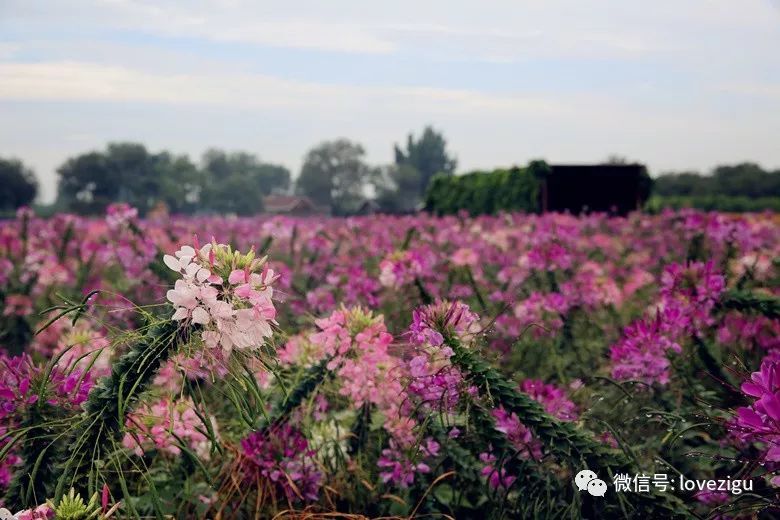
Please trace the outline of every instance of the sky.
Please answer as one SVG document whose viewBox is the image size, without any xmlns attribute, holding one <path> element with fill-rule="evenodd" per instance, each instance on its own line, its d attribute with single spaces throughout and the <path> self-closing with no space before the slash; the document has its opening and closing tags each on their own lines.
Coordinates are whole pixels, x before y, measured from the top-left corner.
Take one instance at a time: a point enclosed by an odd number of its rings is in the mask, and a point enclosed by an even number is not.
<svg viewBox="0 0 780 520">
<path fill-rule="evenodd" d="M 652 174 L 673 170 L 708 170 L 717 164 L 752 160 L 770 169 L 780 166 L 780 0 L 447 0 L 346 0 L 281 2 L 226 0 L 0 0 L 0 157 L 15 156 L 33 168 L 42 184 L 42 202 L 52 201 L 56 191 L 56 169 L 68 156 L 103 148 L 108 141 L 143 141 L 153 152 L 165 149 L 197 158 L 209 147 L 249 151 L 269 162 L 285 164 L 296 175 L 306 150 L 323 141 L 343 137 L 362 143 L 372 164 L 392 162 L 393 146 L 430 124 L 444 133 L 462 171 L 508 166 L 541 157 L 552 163 L 595 162 L 615 153 L 647 164 Z"/>
</svg>

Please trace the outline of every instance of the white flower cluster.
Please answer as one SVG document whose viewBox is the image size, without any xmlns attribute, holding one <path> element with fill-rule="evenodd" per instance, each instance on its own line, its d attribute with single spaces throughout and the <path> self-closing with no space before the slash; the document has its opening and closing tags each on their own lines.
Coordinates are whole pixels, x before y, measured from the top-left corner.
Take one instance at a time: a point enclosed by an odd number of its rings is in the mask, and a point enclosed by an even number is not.
<svg viewBox="0 0 780 520">
<path fill-rule="evenodd" d="M 273 333 L 272 326 L 275 322 L 276 311 L 272 301 L 273 291 L 271 286 L 278 276 L 270 269 L 264 267 L 265 260 L 255 260 L 252 253 L 244 257 L 244 262 L 236 262 L 242 257 L 222 244 L 209 243 L 198 250 L 190 246 L 183 246 L 173 256 L 165 255 L 163 259 L 167 266 L 183 277 L 175 282 L 174 289 L 168 291 L 167 298 L 176 309 L 172 319 L 202 326 L 202 337 L 207 348 L 212 349 L 219 347 L 226 355 L 234 348 L 245 349 L 260 348 Z M 240 263 L 247 264 L 238 269 Z"/>
</svg>

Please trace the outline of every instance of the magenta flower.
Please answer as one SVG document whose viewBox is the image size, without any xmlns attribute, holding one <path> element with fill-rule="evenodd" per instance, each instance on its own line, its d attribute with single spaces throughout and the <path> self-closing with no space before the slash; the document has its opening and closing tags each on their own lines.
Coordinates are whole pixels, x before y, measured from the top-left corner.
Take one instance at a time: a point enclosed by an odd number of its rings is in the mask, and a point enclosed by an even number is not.
<svg viewBox="0 0 780 520">
<path fill-rule="evenodd" d="M 241 441 L 242 451 L 242 467 L 246 485 L 256 485 L 258 478 L 270 484 L 277 494 L 285 497 L 289 502 L 306 501 L 314 501 L 318 499 L 322 476 L 315 463 L 315 452 L 309 448 L 309 443 L 300 431 L 285 422 L 284 424 L 266 431 L 254 432 Z"/>
<path fill-rule="evenodd" d="M 751 374 L 751 379 L 743 383 L 741 388 L 743 393 L 750 398 L 756 399 L 751 406 L 738 408 L 736 422 L 731 426 L 736 432 L 747 439 L 763 444 L 766 450 L 764 456 L 767 461 L 780 462 L 780 361 L 767 359 L 763 361 L 759 371 Z"/>
<path fill-rule="evenodd" d="M 454 335 L 462 341 L 467 342 L 480 330 L 479 317 L 471 311 L 468 305 L 458 301 L 452 302 L 440 301 L 436 303 L 415 309 L 412 316 L 413 320 L 408 331 L 413 344 L 422 345 L 441 346 L 445 340 L 443 334 L 449 334 Z"/>
<path fill-rule="evenodd" d="M 670 364 L 667 354 L 670 352 L 679 353 L 683 350 L 677 341 L 681 331 L 678 319 L 679 315 L 679 308 L 670 308 L 659 312 L 654 319 L 636 321 L 626 328 L 620 341 L 610 348 L 610 357 L 612 365 L 612 377 L 620 381 L 637 380 L 649 384 L 657 383 L 664 385 L 668 383 L 670 378 L 669 368 Z"/>
<path fill-rule="evenodd" d="M 416 474 L 430 474 L 431 468 L 424 460 L 438 456 L 440 445 L 431 438 L 427 438 L 421 444 L 412 446 L 407 450 L 401 450 L 394 440 L 390 439 L 390 447 L 382 450 L 382 454 L 377 463 L 382 481 L 386 483 L 390 482 L 402 488 L 407 488 L 414 483 Z"/>
<path fill-rule="evenodd" d="M 540 380 L 529 379 L 522 382 L 520 386 L 521 390 L 543 405 L 546 412 L 560 420 L 567 421 L 575 421 L 578 417 L 578 413 L 576 405 L 570 401 L 563 390 L 552 384 L 546 384 Z"/>
<path fill-rule="evenodd" d="M 484 465 L 480 475 L 487 477 L 489 485 L 494 489 L 502 488 L 507 489 L 517 480 L 516 476 L 510 475 L 505 467 L 496 468 L 497 457 L 489 452 L 484 452 L 479 455 L 480 460 Z"/>
</svg>

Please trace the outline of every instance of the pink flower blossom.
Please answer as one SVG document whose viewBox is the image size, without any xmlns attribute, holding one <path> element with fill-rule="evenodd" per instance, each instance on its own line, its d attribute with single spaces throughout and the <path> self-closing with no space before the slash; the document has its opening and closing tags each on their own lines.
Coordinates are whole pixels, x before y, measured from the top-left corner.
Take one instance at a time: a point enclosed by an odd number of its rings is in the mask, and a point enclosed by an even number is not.
<svg viewBox="0 0 780 520">
<path fill-rule="evenodd" d="M 205 427 L 195 411 L 193 403 L 188 399 L 173 401 L 163 399 L 151 405 L 142 407 L 128 415 L 126 426 L 127 432 L 122 441 L 125 448 L 132 450 L 136 455 L 141 456 L 146 450 L 155 449 L 176 456 L 182 452 L 178 442 L 183 442 L 203 459 L 208 460 L 210 452 L 210 441 L 203 432 Z M 212 429 L 216 429 L 216 423 L 212 420 Z"/>
</svg>

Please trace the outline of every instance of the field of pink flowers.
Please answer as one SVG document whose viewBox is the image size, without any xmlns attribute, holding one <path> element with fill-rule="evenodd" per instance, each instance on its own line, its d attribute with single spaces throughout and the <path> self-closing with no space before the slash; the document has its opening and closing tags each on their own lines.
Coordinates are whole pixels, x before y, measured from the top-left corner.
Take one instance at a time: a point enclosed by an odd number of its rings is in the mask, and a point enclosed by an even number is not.
<svg viewBox="0 0 780 520">
<path fill-rule="evenodd" d="M 360 518 L 364 517 L 566 518 L 773 518 L 780 498 L 780 220 L 777 216 L 679 212 L 621 218 L 551 214 L 484 217 L 376 216 L 343 219 L 247 218 L 204 217 L 141 221 L 130 207 L 117 205 L 101 220 L 62 215 L 43 221 L 22 209 L 15 220 L 0 222 L 0 493 L 2 505 L 20 518 Z M 578 490 L 573 477 L 584 468 L 594 471 L 609 487 L 603 497 Z M 742 481 L 745 489 L 673 489 L 680 479 Z M 661 488 L 663 474 L 673 483 Z"/>
</svg>

